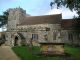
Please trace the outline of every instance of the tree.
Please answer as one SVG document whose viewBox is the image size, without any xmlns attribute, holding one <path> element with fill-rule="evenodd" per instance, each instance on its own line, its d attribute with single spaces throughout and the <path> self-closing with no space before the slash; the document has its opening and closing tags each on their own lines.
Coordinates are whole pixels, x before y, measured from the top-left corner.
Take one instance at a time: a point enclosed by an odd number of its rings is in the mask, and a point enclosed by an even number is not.
<svg viewBox="0 0 80 60">
<path fill-rule="evenodd" d="M 7 24 L 8 18 L 8 14 L 9 16 L 8 10 L 7 10 L 3 12 L 3 15 L 0 15 L 0 28 Z"/>
<path fill-rule="evenodd" d="M 50 3 L 51 9 L 52 7 L 52 6 L 56 4 L 58 9 L 59 7 L 64 6 L 65 6 L 65 7 L 70 9 L 72 12 L 73 10 L 77 11 L 77 13 L 79 16 L 78 18 L 80 18 L 80 5 L 80 0 L 52 0 L 54 1 Z"/>
</svg>

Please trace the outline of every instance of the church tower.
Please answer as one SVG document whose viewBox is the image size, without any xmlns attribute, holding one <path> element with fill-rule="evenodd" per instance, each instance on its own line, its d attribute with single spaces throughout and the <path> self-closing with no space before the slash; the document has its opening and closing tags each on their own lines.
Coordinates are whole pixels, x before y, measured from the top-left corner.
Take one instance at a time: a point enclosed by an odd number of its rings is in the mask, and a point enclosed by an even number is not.
<svg viewBox="0 0 80 60">
<path fill-rule="evenodd" d="M 6 45 L 9 45 L 9 46 L 14 46 L 14 40 L 15 40 L 15 37 L 18 37 L 18 39 L 20 39 L 19 36 L 15 34 L 17 34 L 17 25 L 21 23 L 24 22 L 25 19 L 27 16 L 30 16 L 28 14 L 26 15 L 26 11 L 19 7 L 19 8 L 13 8 L 8 10 L 9 11 L 9 16 L 8 15 L 7 32 L 6 32 L 6 42 L 5 43 Z M 19 41 L 20 41 L 20 40 Z"/>
<path fill-rule="evenodd" d="M 8 27 L 7 25 L 8 31 L 11 30 L 9 31 L 14 30 L 17 28 L 17 25 L 24 21 L 26 16 L 26 11 L 19 7 L 20 8 L 9 9 L 8 24 Z"/>
</svg>

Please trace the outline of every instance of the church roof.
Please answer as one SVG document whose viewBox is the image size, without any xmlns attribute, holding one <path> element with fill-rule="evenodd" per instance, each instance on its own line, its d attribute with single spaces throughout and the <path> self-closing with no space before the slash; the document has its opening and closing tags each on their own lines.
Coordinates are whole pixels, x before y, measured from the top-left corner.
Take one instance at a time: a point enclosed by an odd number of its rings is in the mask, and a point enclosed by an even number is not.
<svg viewBox="0 0 80 60">
<path fill-rule="evenodd" d="M 77 29 L 78 28 L 79 30 L 80 26 L 80 20 L 78 19 L 63 19 L 61 22 L 61 27 L 64 29 L 71 29 L 76 28 Z"/>
<path fill-rule="evenodd" d="M 26 20 L 20 24 L 18 25 L 28 25 L 41 24 L 47 24 L 45 23 L 53 24 L 60 23 L 61 19 L 62 19 L 61 14 L 57 14 L 55 15 L 51 15 L 39 16 L 32 16 L 26 17 Z"/>
<path fill-rule="evenodd" d="M 72 23 L 73 24 L 71 19 L 63 19 L 61 23 L 61 26 L 63 29 L 67 29 L 72 27 Z"/>
</svg>

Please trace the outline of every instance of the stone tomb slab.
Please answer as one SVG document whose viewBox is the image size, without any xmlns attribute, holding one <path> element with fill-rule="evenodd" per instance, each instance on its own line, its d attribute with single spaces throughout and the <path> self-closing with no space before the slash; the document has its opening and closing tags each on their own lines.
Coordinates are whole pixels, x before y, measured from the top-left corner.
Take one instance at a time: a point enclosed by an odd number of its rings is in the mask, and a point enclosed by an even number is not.
<svg viewBox="0 0 80 60">
<path fill-rule="evenodd" d="M 47 55 L 64 55 L 64 43 L 40 43 L 41 50 L 40 48 L 40 50 L 42 54 Z"/>
</svg>

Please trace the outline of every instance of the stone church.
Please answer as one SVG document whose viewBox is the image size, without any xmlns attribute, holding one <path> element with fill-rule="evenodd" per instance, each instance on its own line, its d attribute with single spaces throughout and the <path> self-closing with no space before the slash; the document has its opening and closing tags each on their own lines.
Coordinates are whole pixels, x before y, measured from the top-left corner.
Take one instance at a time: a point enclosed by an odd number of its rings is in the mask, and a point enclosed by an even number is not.
<svg viewBox="0 0 80 60">
<path fill-rule="evenodd" d="M 39 45 L 40 42 L 47 42 L 62 43 L 70 43 L 74 42 L 72 43 L 76 44 L 80 42 L 79 40 L 80 38 L 80 33 L 79 36 L 75 35 L 75 31 L 74 33 L 72 28 L 73 24 L 73 20 L 71 19 L 62 19 L 62 15 L 60 14 L 52 15 L 36 16 L 31 16 L 28 14 L 26 14 L 26 11 L 21 8 L 12 8 L 14 9 L 9 9 L 8 23 L 7 27 L 6 36 L 6 40 L 5 45 L 12 46 L 17 46 L 15 45 L 21 46 L 23 44 L 28 45 L 30 42 L 31 40 L 34 46 Z M 75 41 L 76 39 L 76 43 Z"/>
</svg>

